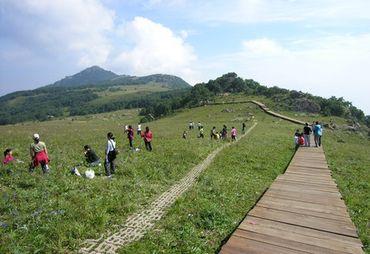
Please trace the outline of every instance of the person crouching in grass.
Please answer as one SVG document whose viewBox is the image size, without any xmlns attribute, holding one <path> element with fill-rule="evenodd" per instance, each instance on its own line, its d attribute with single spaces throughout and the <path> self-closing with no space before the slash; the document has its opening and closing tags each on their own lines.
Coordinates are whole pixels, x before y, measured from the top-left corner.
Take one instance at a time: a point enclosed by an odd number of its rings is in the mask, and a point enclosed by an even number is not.
<svg viewBox="0 0 370 254">
<path fill-rule="evenodd" d="M 33 137 L 34 142 L 30 145 L 30 152 L 31 160 L 32 160 L 30 164 L 29 171 L 30 173 L 34 172 L 34 169 L 39 165 L 41 165 L 42 170 L 44 174 L 49 173 L 50 170 L 48 164 L 50 161 L 48 157 L 48 152 L 45 143 L 40 141 L 40 139 L 39 134 L 34 134 Z"/>
<path fill-rule="evenodd" d="M 84 153 L 86 161 L 86 162 L 90 168 L 91 167 L 99 166 L 101 162 L 100 163 L 100 159 L 96 154 L 91 148 L 89 145 L 85 145 L 84 148 Z"/>
</svg>

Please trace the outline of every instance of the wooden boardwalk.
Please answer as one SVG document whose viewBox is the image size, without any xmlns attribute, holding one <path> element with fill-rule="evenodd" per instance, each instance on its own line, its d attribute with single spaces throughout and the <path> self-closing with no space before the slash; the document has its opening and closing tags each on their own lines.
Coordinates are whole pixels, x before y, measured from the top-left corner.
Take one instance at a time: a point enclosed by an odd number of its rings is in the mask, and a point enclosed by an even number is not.
<svg viewBox="0 0 370 254">
<path fill-rule="evenodd" d="M 332 178 L 322 148 L 308 147 L 300 147 L 293 158 L 285 173 L 277 178 L 223 246 L 220 253 L 225 254 L 234 253 L 271 253 L 275 254 L 306 253 L 348 253 L 352 254 L 363 253 L 362 244 L 358 237 L 355 227 L 350 218 L 345 205 L 335 183 Z"/>
</svg>

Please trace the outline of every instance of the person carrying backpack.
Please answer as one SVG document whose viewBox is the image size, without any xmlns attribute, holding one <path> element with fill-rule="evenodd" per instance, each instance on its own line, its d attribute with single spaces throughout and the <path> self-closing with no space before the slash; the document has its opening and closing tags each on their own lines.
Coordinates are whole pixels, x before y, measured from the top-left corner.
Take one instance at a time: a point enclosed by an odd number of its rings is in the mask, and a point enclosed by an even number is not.
<svg viewBox="0 0 370 254">
<path fill-rule="evenodd" d="M 110 133 L 107 133 L 107 144 L 105 152 L 105 160 L 104 165 L 107 177 L 111 177 L 111 175 L 115 173 L 115 160 L 117 155 L 116 144 L 114 136 L 112 132 L 108 132 Z"/>
<path fill-rule="evenodd" d="M 145 132 L 143 133 L 142 134 L 143 139 L 145 144 L 145 146 L 148 151 L 152 151 L 152 147 L 151 143 L 153 136 L 153 135 L 148 126 L 147 125 Z"/>
<path fill-rule="evenodd" d="M 31 173 L 33 173 L 35 168 L 39 165 L 41 165 L 42 170 L 44 174 L 49 173 L 50 170 L 48 164 L 50 161 L 48 157 L 48 152 L 45 143 L 40 141 L 40 137 L 37 133 L 33 135 L 33 139 L 34 141 L 30 146 L 30 152 L 31 160 L 32 160 L 30 164 L 29 171 Z"/>
</svg>

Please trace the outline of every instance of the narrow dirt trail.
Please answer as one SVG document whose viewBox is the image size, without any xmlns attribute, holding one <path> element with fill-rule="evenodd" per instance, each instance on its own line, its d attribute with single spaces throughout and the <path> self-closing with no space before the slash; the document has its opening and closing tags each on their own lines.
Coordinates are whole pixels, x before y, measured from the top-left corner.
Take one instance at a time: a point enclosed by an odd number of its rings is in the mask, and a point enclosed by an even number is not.
<svg viewBox="0 0 370 254">
<path fill-rule="evenodd" d="M 97 239 L 88 239 L 81 245 L 83 246 L 79 251 L 79 253 L 116 253 L 117 250 L 123 246 L 137 240 L 141 239 L 147 231 L 154 227 L 156 221 L 160 220 L 166 212 L 169 207 L 173 205 L 177 198 L 189 189 L 196 181 L 199 176 L 212 162 L 219 152 L 234 143 L 226 143 L 209 154 L 207 158 L 190 170 L 185 177 L 184 177 L 166 191 L 150 204 L 148 208 L 133 214 L 127 218 L 125 222 L 117 227 L 120 229 L 113 233 L 108 232 Z M 248 134 L 256 127 L 257 123 L 254 123 L 247 131 L 244 135 L 240 136 L 237 142 Z"/>
</svg>

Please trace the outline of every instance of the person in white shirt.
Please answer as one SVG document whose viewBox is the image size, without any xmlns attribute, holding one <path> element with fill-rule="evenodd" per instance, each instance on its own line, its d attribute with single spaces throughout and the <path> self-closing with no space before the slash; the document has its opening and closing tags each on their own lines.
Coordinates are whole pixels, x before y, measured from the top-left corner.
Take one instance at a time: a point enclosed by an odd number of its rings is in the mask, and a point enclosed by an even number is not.
<svg viewBox="0 0 370 254">
<path fill-rule="evenodd" d="M 112 132 L 109 132 L 107 135 L 107 140 L 108 138 L 105 154 L 105 161 L 104 165 L 107 177 L 111 177 L 111 175 L 115 173 L 115 161 L 117 153 L 116 148 L 116 144 L 114 136 Z"/>
<path fill-rule="evenodd" d="M 141 128 L 141 124 L 139 123 L 138 123 L 137 128 L 137 135 L 140 136 L 141 136 L 141 130 L 142 132 Z"/>
</svg>

